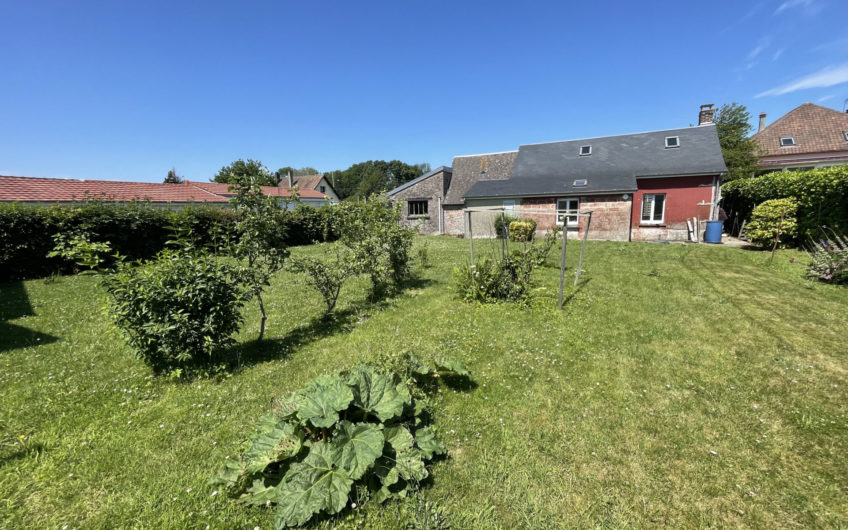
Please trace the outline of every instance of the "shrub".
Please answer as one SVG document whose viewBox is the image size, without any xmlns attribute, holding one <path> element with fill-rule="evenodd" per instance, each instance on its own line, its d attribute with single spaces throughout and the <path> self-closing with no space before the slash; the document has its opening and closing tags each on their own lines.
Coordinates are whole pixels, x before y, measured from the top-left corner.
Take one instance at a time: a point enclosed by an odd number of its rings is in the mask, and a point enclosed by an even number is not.
<svg viewBox="0 0 848 530">
<path fill-rule="evenodd" d="M 321 295 L 326 306 L 325 316 L 329 315 L 335 307 L 342 287 L 346 280 L 355 274 L 351 264 L 350 251 L 336 247 L 329 253 L 333 255 L 333 260 L 324 260 L 307 256 L 290 258 L 288 267 L 292 272 L 304 274 L 307 283 L 315 288 Z"/>
<path fill-rule="evenodd" d="M 419 264 L 423 268 L 429 268 L 430 265 L 428 257 L 429 253 L 429 242 L 423 239 L 419 239 L 419 243 L 416 247 L 416 252 Z"/>
<path fill-rule="evenodd" d="M 191 363 L 212 360 L 216 350 L 230 344 L 242 321 L 240 309 L 248 299 L 246 291 L 238 282 L 236 270 L 205 252 L 164 250 L 155 262 L 139 267 L 121 265 L 117 273 L 104 278 L 103 283 L 109 295 L 109 313 L 139 358 L 158 371 Z"/>
<path fill-rule="evenodd" d="M 535 233 L 536 225 L 535 221 L 531 220 L 521 220 L 519 221 L 514 221 L 509 224 L 509 239 L 514 242 L 527 242 L 532 240 Z"/>
<path fill-rule="evenodd" d="M 75 272 L 91 273 L 100 268 L 111 251 L 110 243 L 92 242 L 87 234 L 83 233 L 79 233 L 72 235 L 64 233 L 58 233 L 53 238 L 56 245 L 52 251 L 47 254 L 48 258 L 59 256 L 74 263 L 78 267 L 84 267 L 84 269 L 75 268 Z"/>
<path fill-rule="evenodd" d="M 506 214 L 501 215 L 496 215 L 493 222 L 497 239 L 506 239 L 508 230 L 511 223 L 520 220 L 513 216 Z"/>
<path fill-rule="evenodd" d="M 372 293 L 379 296 L 398 289 L 410 275 L 410 254 L 413 242 L 414 231 L 400 226 L 402 203 L 393 204 L 384 196 L 373 196 L 366 202 L 344 203 L 338 207 L 340 238 L 341 242 L 351 250 L 354 264 L 354 270 L 358 273 L 368 274 L 372 284 Z"/>
<path fill-rule="evenodd" d="M 783 198 L 795 198 L 798 202 L 798 233 L 794 241 L 786 241 L 799 245 L 807 241 L 817 239 L 820 235 L 819 226 L 828 226 L 848 230 L 848 165 L 844 165 L 801 172 L 779 171 L 754 178 L 737 180 L 723 185 L 724 209 L 732 216 L 737 214 L 743 219 L 749 219 L 754 207 L 767 200 Z"/>
<path fill-rule="evenodd" d="M 808 277 L 827 283 L 844 284 L 848 283 L 848 237 L 832 231 L 828 236 L 825 230 L 826 237 L 818 240 L 813 243 L 809 252 L 811 260 L 807 273 Z"/>
<path fill-rule="evenodd" d="M 770 248 L 774 246 L 776 239 L 778 246 L 785 247 L 788 241 L 793 241 L 798 231 L 796 215 L 798 204 L 794 199 L 773 199 L 762 203 L 753 210 L 752 219 L 748 226 L 746 233 L 751 242 L 764 248 Z"/>
<path fill-rule="evenodd" d="M 306 388 L 274 401 L 274 410 L 260 419 L 257 432 L 251 437 L 239 458 L 229 460 L 210 483 L 225 487 L 228 494 L 246 504 L 262 506 L 276 502 L 275 528 L 303 525 L 320 512 L 330 515 L 340 512 L 347 506 L 352 493 L 363 494 L 378 502 L 408 496 L 429 474 L 425 464 L 436 456 L 446 454 L 446 449 L 433 429 L 428 424 L 427 400 L 414 388 L 414 381 L 370 365 L 359 365 L 352 370 L 335 375 L 321 375 L 307 384 Z"/>
<path fill-rule="evenodd" d="M 527 250 L 536 266 L 540 266 L 544 264 L 551 251 L 558 241 L 561 239 L 560 234 L 562 230 L 562 226 L 556 225 L 546 231 L 543 239 L 540 244 L 536 239 L 533 243 Z"/>
<path fill-rule="evenodd" d="M 493 260 L 486 258 L 478 262 L 474 268 L 467 264 L 454 269 L 454 283 L 458 293 L 463 300 L 470 302 L 493 303 L 500 301 L 521 302 L 528 302 L 531 284 L 530 279 L 531 272 L 535 267 L 535 263 L 531 254 L 514 251 L 501 260 Z"/>
<path fill-rule="evenodd" d="M 280 217 L 280 223 L 286 226 L 286 241 L 289 246 L 307 245 L 317 242 L 331 242 L 339 239 L 339 228 L 336 219 L 337 206 L 328 206 L 314 207 L 299 203 L 294 209 L 283 212 Z"/>
</svg>

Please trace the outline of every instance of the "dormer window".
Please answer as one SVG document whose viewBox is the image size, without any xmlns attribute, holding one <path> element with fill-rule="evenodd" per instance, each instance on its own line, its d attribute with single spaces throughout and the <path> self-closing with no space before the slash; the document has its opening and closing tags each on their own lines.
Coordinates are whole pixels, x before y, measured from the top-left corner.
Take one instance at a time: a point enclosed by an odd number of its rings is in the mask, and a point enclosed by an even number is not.
<svg viewBox="0 0 848 530">
<path fill-rule="evenodd" d="M 844 131 L 843 130 L 843 134 L 845 141 L 848 141 L 848 130 Z"/>
<path fill-rule="evenodd" d="M 579 150 L 579 155 L 582 156 L 586 156 L 591 155 L 592 151 L 592 149 L 591 145 L 587 145 L 585 146 L 581 146 Z"/>
<path fill-rule="evenodd" d="M 780 140 L 780 146 L 783 147 L 795 146 L 796 145 L 794 137 L 781 137 Z"/>
<path fill-rule="evenodd" d="M 671 136 L 665 138 L 665 147 L 668 148 L 676 148 L 680 146 L 679 136 Z"/>
<path fill-rule="evenodd" d="M 573 186 L 578 187 L 586 186 L 587 184 L 587 179 L 578 179 L 573 181 Z"/>
</svg>

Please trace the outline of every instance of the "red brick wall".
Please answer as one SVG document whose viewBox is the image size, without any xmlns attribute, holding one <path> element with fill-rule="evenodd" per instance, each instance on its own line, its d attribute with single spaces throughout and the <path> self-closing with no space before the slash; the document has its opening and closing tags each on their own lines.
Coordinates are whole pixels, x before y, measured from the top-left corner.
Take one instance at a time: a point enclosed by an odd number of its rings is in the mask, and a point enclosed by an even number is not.
<svg viewBox="0 0 848 530">
<path fill-rule="evenodd" d="M 589 239 L 613 240 L 628 241 L 630 229 L 630 216 L 631 204 L 630 200 L 622 200 L 622 194 L 610 195 L 586 196 L 580 197 L 580 211 L 593 211 L 591 224 L 589 230 Z M 521 200 L 522 217 L 531 218 L 537 222 L 537 233 L 543 233 L 554 224 L 557 198 L 546 197 L 542 198 L 526 198 Z M 579 216 L 577 230 L 569 233 L 569 237 L 582 237 L 585 229 L 586 216 Z"/>
<path fill-rule="evenodd" d="M 647 178 L 637 180 L 638 191 L 634 195 L 633 199 L 631 240 L 635 241 L 656 240 L 688 240 L 686 220 L 697 217 L 704 221 L 708 220 L 712 209 L 714 176 L 698 176 L 696 177 Z M 662 225 L 641 225 L 642 196 L 647 193 L 665 193 L 665 217 Z M 702 232 L 706 225 L 702 222 Z"/>
</svg>

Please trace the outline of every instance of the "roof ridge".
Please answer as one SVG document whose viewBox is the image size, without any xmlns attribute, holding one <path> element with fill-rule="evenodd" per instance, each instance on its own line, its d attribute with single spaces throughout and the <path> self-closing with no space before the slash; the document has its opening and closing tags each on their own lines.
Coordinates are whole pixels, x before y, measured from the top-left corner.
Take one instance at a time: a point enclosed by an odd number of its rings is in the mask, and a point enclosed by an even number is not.
<svg viewBox="0 0 848 530">
<path fill-rule="evenodd" d="M 668 129 L 653 130 L 618 134 L 583 138 L 577 138 L 571 139 L 523 144 L 519 147 L 538 145 L 583 141 L 595 140 L 620 137 L 625 136 L 634 136 L 644 134 L 659 133 L 664 132 L 688 130 L 693 129 L 709 127 L 715 127 L 715 123 L 710 123 L 701 125 Z"/>
</svg>

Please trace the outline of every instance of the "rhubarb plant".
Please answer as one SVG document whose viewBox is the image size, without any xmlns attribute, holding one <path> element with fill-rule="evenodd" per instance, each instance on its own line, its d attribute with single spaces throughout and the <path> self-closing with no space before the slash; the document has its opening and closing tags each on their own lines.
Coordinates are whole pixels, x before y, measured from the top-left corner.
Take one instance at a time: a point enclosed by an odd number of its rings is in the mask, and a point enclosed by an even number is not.
<svg viewBox="0 0 848 530">
<path fill-rule="evenodd" d="M 414 386 L 414 380 L 371 365 L 360 365 L 349 371 L 315 378 L 305 388 L 274 401 L 273 411 L 260 419 L 257 429 L 238 458 L 229 459 L 210 483 L 224 488 L 230 496 L 248 505 L 276 505 L 275 528 L 303 525 L 319 513 L 333 515 L 347 507 L 353 491 L 368 491 L 375 502 L 404 497 L 429 476 L 427 465 L 434 457 L 446 454 L 446 448 L 426 419 L 427 400 Z M 442 357 L 436 363 L 439 370 L 469 372 L 460 361 Z"/>
</svg>

